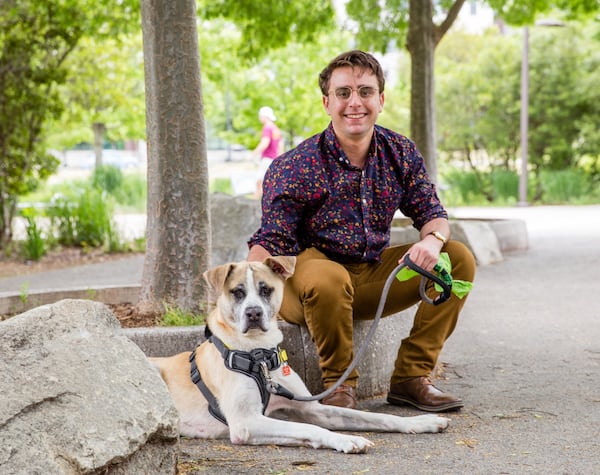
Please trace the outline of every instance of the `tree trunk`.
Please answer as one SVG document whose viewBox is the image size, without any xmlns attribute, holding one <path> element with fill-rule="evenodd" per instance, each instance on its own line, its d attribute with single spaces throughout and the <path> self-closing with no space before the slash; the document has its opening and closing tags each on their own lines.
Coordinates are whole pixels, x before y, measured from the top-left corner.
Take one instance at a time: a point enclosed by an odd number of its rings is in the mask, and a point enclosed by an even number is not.
<svg viewBox="0 0 600 475">
<path fill-rule="evenodd" d="M 141 0 L 144 47 L 147 120 L 148 165 L 147 240 L 140 298 L 138 310 L 144 312 L 162 311 L 165 303 L 187 311 L 202 311 L 207 291 L 201 274 L 208 268 L 210 255 L 210 227 L 207 161 L 199 60 L 196 8 L 196 0 Z"/>
<path fill-rule="evenodd" d="M 96 122 L 92 126 L 94 134 L 94 143 L 95 165 L 96 168 L 102 166 L 102 155 L 104 142 L 104 138 L 106 129 L 105 124 Z"/>
<path fill-rule="evenodd" d="M 409 27 L 406 44 L 411 58 L 411 136 L 425 160 L 426 167 L 431 179 L 437 183 L 438 178 L 435 118 L 435 99 L 434 64 L 435 48 L 454 22 L 466 0 L 455 0 L 450 6 L 442 23 L 436 26 L 433 21 L 433 6 L 431 0 L 409 0 Z"/>
<path fill-rule="evenodd" d="M 409 29 L 407 39 L 407 48 L 411 57 L 411 136 L 425 160 L 426 167 L 431 179 L 437 183 L 435 119 L 434 55 L 435 51 L 434 26 L 432 19 L 432 0 L 409 0 Z"/>
</svg>

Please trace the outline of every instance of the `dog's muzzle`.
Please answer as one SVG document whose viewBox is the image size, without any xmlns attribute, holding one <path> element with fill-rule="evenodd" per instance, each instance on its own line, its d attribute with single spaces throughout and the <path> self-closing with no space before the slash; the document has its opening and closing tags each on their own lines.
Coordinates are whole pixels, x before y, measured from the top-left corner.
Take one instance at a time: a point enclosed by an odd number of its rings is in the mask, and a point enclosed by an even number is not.
<svg viewBox="0 0 600 475">
<path fill-rule="evenodd" d="M 258 306 L 252 306 L 246 308 L 244 312 L 244 324 L 241 330 L 243 333 L 247 333 L 251 329 L 259 329 L 265 332 L 269 330 L 268 329 L 264 315 L 264 311 L 262 307 Z"/>
</svg>

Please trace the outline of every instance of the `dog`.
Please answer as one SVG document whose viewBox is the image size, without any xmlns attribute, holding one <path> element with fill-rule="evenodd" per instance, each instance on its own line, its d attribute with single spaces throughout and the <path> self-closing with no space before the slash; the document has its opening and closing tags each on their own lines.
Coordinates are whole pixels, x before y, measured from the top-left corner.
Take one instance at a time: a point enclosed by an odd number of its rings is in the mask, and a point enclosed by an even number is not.
<svg viewBox="0 0 600 475">
<path fill-rule="evenodd" d="M 410 417 L 404 417 L 325 405 L 315 400 L 309 402 L 293 399 L 294 396 L 308 398 L 312 396 L 299 376 L 290 368 L 282 351 L 277 348 L 284 337 L 277 323 L 277 316 L 282 300 L 285 280 L 293 274 L 296 257 L 280 256 L 267 258 L 262 262 L 244 262 L 225 264 L 205 272 L 204 277 L 216 301 L 207 318 L 208 339 L 192 351 L 165 358 L 149 358 L 160 371 L 179 413 L 181 436 L 197 438 L 224 438 L 228 436 L 233 444 L 303 446 L 334 449 L 346 453 L 363 453 L 373 446 L 372 442 L 358 435 L 342 434 L 332 431 L 370 431 L 408 433 L 441 432 L 448 426 L 448 418 L 430 414 Z"/>
</svg>

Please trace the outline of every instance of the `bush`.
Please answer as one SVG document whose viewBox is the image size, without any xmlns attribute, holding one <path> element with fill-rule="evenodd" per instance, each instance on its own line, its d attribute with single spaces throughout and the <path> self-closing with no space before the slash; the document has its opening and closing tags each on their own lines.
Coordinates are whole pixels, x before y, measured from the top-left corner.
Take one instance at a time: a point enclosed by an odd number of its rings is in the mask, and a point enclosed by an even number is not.
<svg viewBox="0 0 600 475">
<path fill-rule="evenodd" d="M 505 204 L 509 203 L 514 204 L 517 200 L 519 189 L 519 178 L 518 174 L 512 171 L 502 170 L 495 170 L 490 175 L 491 189 L 494 202 L 499 202 Z"/>
<path fill-rule="evenodd" d="M 592 190 L 592 185 L 590 177 L 580 170 L 574 169 L 542 171 L 540 175 L 540 185 L 542 192 L 542 199 L 544 203 L 558 204 L 559 203 L 567 203 L 581 200 L 589 196 Z"/>
<path fill-rule="evenodd" d="M 120 187 L 114 191 L 113 195 L 119 205 L 139 211 L 141 210 L 145 210 L 147 195 L 147 181 L 144 175 L 138 174 L 128 174 L 124 176 Z"/>
<path fill-rule="evenodd" d="M 51 219 L 51 226 L 56 232 L 58 242 L 62 245 L 88 247 L 86 246 L 97 247 L 110 243 L 110 247 L 117 247 L 115 227 L 112 221 L 112 201 L 106 192 L 90 186 L 81 188 L 79 195 L 69 197 L 65 196 L 56 196 L 47 214 Z"/>
<path fill-rule="evenodd" d="M 26 259 L 37 261 L 46 254 L 46 244 L 42 236 L 41 230 L 38 225 L 33 215 L 27 214 L 25 217 L 27 221 L 26 232 L 27 237 L 23 245 L 23 254 Z"/>
<path fill-rule="evenodd" d="M 463 171 L 451 170 L 443 174 L 443 180 L 447 186 L 443 193 L 443 201 L 446 206 L 471 206 L 484 204 L 488 203 L 477 175 L 471 171 Z"/>
<path fill-rule="evenodd" d="M 98 188 L 114 195 L 116 191 L 122 186 L 123 180 L 123 175 L 120 169 L 111 165 L 103 165 L 94 169 L 91 176 L 91 182 L 93 187 Z"/>
</svg>

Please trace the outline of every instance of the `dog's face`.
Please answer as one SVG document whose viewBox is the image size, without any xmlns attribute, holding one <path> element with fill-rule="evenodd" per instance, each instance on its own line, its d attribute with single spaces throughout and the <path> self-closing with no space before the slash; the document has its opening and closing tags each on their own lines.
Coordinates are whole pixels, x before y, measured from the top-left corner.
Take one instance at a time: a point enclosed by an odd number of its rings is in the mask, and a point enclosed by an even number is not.
<svg viewBox="0 0 600 475">
<path fill-rule="evenodd" d="M 293 274 L 296 257 L 282 256 L 266 258 L 262 263 L 245 261 L 237 263 L 226 264 L 207 271 L 204 276 L 217 300 L 217 307 L 220 317 L 225 320 L 225 324 L 235 329 L 242 334 L 255 331 L 268 332 L 282 303 L 284 284 L 285 280 Z"/>
</svg>

